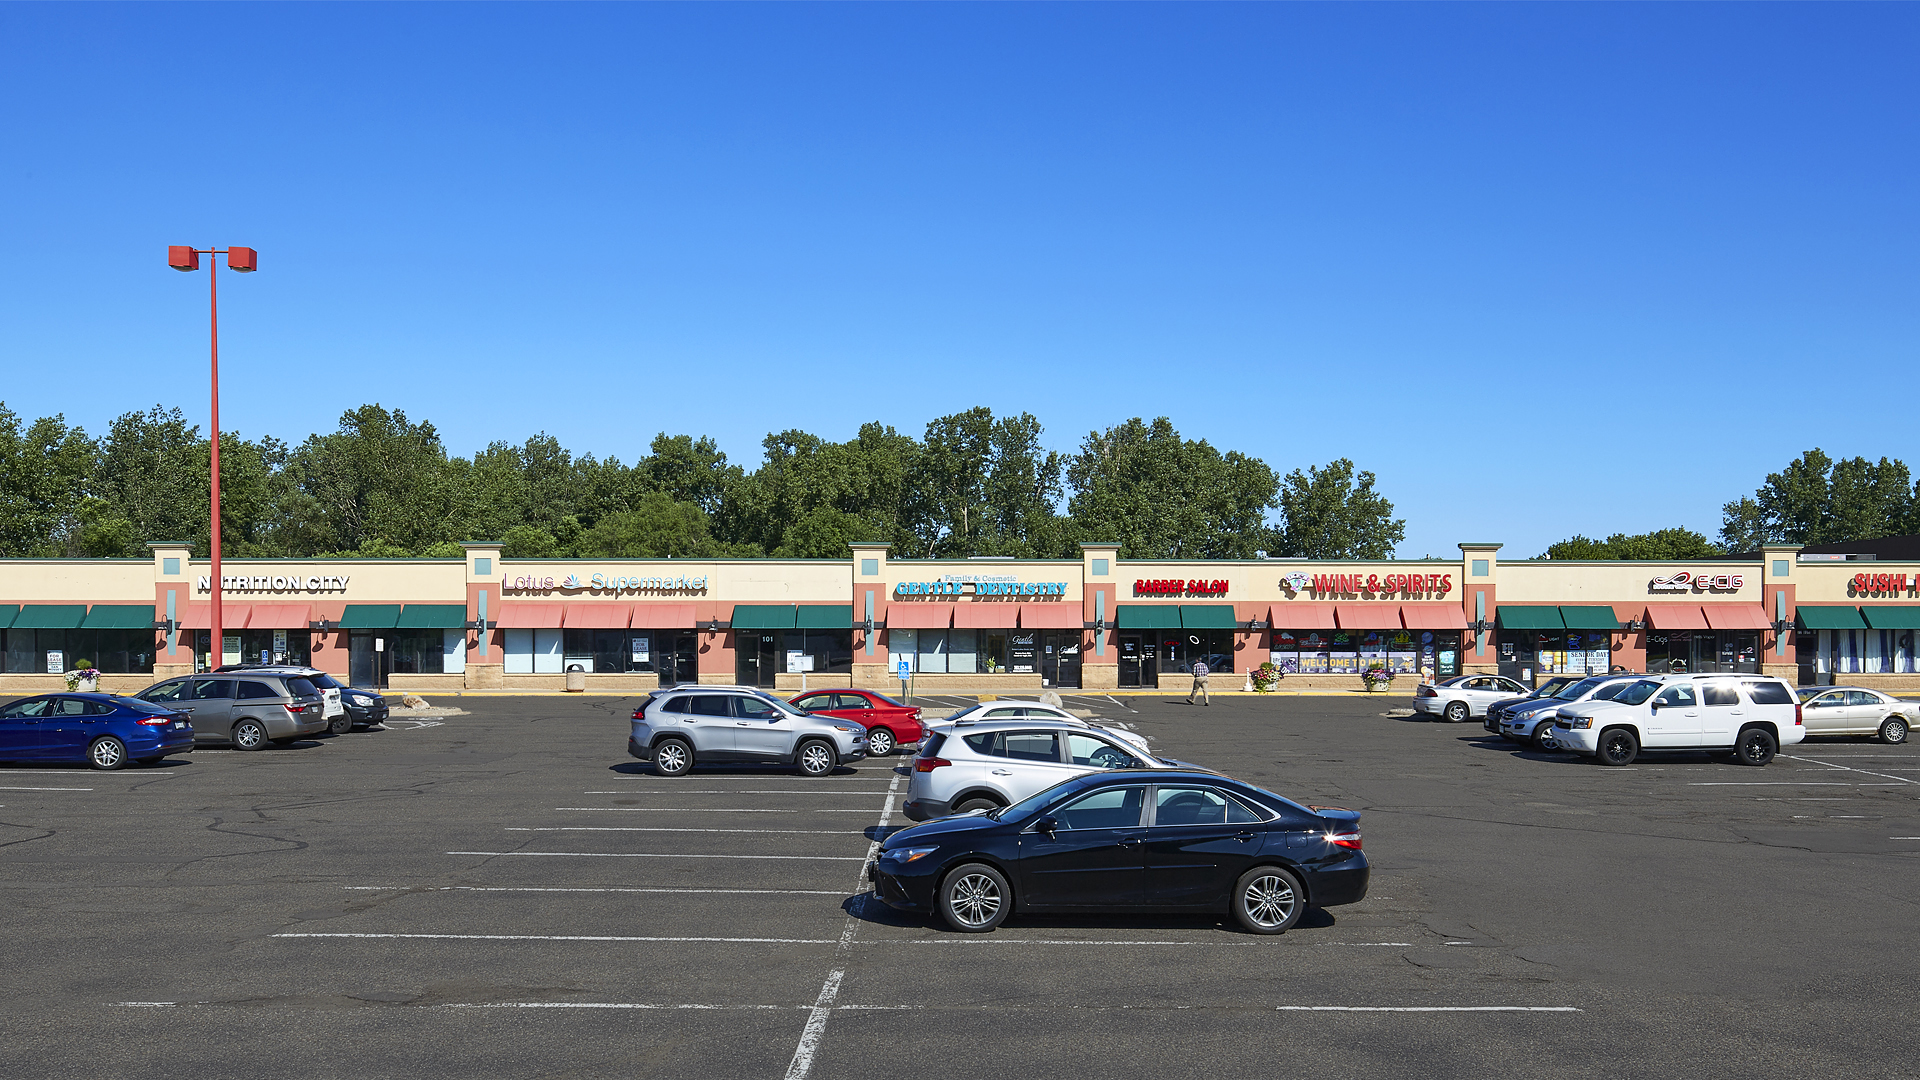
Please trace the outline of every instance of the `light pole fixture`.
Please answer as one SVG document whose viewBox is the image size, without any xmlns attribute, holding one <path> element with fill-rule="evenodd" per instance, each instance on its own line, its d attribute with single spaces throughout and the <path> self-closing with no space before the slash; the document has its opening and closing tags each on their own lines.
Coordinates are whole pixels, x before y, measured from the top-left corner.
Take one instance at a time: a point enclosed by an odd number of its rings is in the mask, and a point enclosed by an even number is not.
<svg viewBox="0 0 1920 1080">
<path fill-rule="evenodd" d="M 196 249 L 190 246 L 168 246 L 168 265 L 177 271 L 190 272 L 199 270 L 199 256 L 203 254 L 216 257 L 209 260 L 210 282 L 211 376 L 210 542 L 211 568 L 211 622 L 210 668 L 218 668 L 224 659 L 223 586 L 221 567 L 221 525 L 219 448 L 220 438 L 218 384 L 217 255 L 226 254 L 229 269 L 241 273 L 257 271 L 257 252 L 253 248 L 232 246 L 227 249 Z"/>
</svg>

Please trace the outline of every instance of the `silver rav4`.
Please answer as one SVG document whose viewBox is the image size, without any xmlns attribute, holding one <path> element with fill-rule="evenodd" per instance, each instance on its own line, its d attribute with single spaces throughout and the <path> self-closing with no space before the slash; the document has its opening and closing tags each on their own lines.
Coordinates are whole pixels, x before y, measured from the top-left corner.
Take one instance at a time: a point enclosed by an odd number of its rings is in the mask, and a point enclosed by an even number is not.
<svg viewBox="0 0 1920 1080">
<path fill-rule="evenodd" d="M 908 798 L 902 810 L 910 820 L 924 821 L 959 813 L 1009 806 L 1072 777 L 1115 768 L 1195 768 L 1191 764 L 1153 756 L 1139 736 L 1090 725 L 1082 721 L 1030 717 L 1021 719 L 964 721 L 930 728 L 912 765 Z"/>
<path fill-rule="evenodd" d="M 810 715 L 758 689 L 740 686 L 690 686 L 656 692 L 643 701 L 632 715 L 629 753 L 640 760 L 651 761 L 662 776 L 683 776 L 697 763 L 746 762 L 791 764 L 804 776 L 825 777 L 839 764 L 866 756 L 866 727 L 856 722 L 835 717 Z"/>
</svg>

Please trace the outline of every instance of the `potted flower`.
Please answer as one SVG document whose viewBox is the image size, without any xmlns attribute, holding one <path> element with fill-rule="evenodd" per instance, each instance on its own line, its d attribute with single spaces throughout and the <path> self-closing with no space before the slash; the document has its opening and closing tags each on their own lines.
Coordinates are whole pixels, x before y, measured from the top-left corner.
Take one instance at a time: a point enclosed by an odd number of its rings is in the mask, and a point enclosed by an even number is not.
<svg viewBox="0 0 1920 1080">
<path fill-rule="evenodd" d="M 1376 665 L 1365 669 L 1362 673 L 1366 688 L 1369 692 L 1384 688 L 1389 687 L 1394 677 L 1394 673 L 1384 665 Z"/>
<path fill-rule="evenodd" d="M 91 666 L 90 661 L 84 659 L 76 660 L 75 668 L 64 673 L 67 687 L 70 692 L 93 692 L 97 691 L 100 672 Z"/>
<path fill-rule="evenodd" d="M 1255 692 L 1262 693 L 1272 692 L 1274 685 L 1285 675 L 1270 660 L 1261 664 L 1251 672 L 1250 676 Z"/>
</svg>

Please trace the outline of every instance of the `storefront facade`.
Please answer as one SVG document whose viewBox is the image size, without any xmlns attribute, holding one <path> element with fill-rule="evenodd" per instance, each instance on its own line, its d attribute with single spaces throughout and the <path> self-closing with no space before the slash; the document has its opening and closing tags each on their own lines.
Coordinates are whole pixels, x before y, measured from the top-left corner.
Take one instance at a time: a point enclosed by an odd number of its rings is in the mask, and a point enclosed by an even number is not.
<svg viewBox="0 0 1920 1080">
<path fill-rule="evenodd" d="M 210 569 L 179 544 L 155 544 L 150 560 L 0 560 L 0 693 L 64 688 L 62 672 L 90 660 L 110 690 L 137 690 L 155 679 L 240 660 L 313 664 L 354 683 L 402 690 L 559 689 L 574 668 L 597 690 L 639 690 L 682 683 L 741 683 L 779 690 L 849 685 L 897 691 L 903 670 L 916 691 L 1155 688 L 1185 694 L 1194 662 L 1206 663 L 1215 688 L 1236 688 L 1250 670 L 1270 660 L 1294 687 L 1359 688 L 1365 670 L 1383 668 L 1406 680 L 1495 671 L 1532 681 L 1567 672 L 1732 670 L 1776 673 L 1805 684 L 1843 682 L 1893 689 L 1920 688 L 1920 562 L 1847 561 L 1770 547 L 1760 557 L 1687 563 L 1500 561 L 1498 544 L 1462 544 L 1460 559 L 1359 562 L 1122 560 L 1115 545 L 1086 544 L 1078 560 L 894 560 L 884 544 L 854 544 L 847 560 L 506 560 L 498 544 L 470 542 L 463 560 L 224 560 L 224 640 L 212 642 Z"/>
</svg>

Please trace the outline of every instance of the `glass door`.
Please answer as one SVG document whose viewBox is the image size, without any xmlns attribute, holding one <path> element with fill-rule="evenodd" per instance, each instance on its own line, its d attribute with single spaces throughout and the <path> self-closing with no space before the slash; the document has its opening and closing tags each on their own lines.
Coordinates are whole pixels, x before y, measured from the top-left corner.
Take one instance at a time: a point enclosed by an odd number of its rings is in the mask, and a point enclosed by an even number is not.
<svg viewBox="0 0 1920 1080">
<path fill-rule="evenodd" d="M 1081 635 L 1077 632 L 1052 632 L 1042 635 L 1042 663 L 1043 685 L 1054 688 L 1079 688 L 1081 684 Z"/>
<path fill-rule="evenodd" d="M 1118 636 L 1118 685 L 1123 688 L 1137 688 L 1141 686 L 1144 648 L 1141 636 L 1136 634 Z"/>
<path fill-rule="evenodd" d="M 777 670 L 775 654 L 775 637 L 771 632 L 749 631 L 735 631 L 735 641 L 737 680 L 741 686 L 772 687 Z"/>
<path fill-rule="evenodd" d="M 384 653 L 377 650 L 374 633 L 370 631 L 349 631 L 349 684 L 356 687 L 379 688 L 383 686 L 385 672 L 381 663 Z"/>
<path fill-rule="evenodd" d="M 663 658 L 669 662 L 658 667 L 663 686 L 697 683 L 697 661 L 698 651 L 697 636 L 691 633 L 673 635 L 673 647 L 670 656 Z"/>
</svg>

